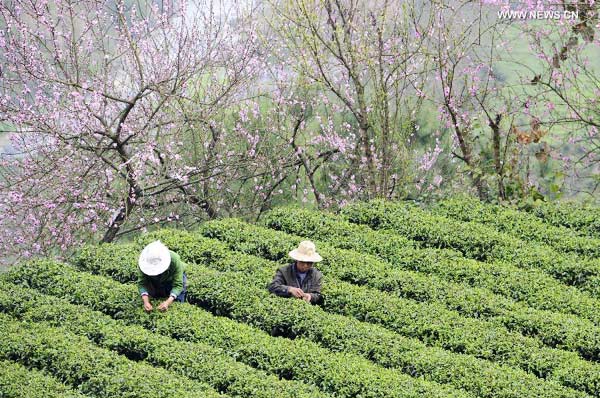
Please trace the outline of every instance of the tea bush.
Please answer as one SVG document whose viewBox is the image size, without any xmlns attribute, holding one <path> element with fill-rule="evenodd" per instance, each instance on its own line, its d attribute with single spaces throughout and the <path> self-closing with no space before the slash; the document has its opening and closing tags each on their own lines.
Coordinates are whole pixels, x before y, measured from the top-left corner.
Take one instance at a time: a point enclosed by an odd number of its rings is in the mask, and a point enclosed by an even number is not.
<svg viewBox="0 0 600 398">
<path fill-rule="evenodd" d="M 220 349 L 205 344 L 180 341 L 155 334 L 140 326 L 126 324 L 100 312 L 92 310 L 84 306 L 71 304 L 66 300 L 42 294 L 38 291 L 17 285 L 11 285 L 0 280 L 0 310 L 18 318 L 34 322 L 43 322 L 54 327 L 68 324 L 70 332 L 87 337 L 99 346 L 115 351 L 131 359 L 142 360 L 181 375 L 204 382 L 221 392 L 234 396 L 265 398 L 274 398 L 285 396 L 324 398 L 328 396 L 307 384 L 281 379 L 240 363 L 225 355 Z M 18 302 L 14 300 L 14 294 L 21 298 Z"/>
<path fill-rule="evenodd" d="M 85 398 L 85 396 L 66 386 L 53 377 L 34 368 L 28 369 L 19 363 L 7 360 L 0 360 L 0 397 L 5 398 Z"/>
<path fill-rule="evenodd" d="M 142 363 L 132 361 L 111 351 L 97 347 L 86 338 L 71 333 L 68 329 L 60 327 L 51 327 L 44 323 L 22 322 L 4 314 L 0 314 L 0 322 L 2 326 L 2 339 L 0 339 L 0 358 L 16 361 L 32 367 L 45 370 L 67 384 L 75 386 L 83 393 L 90 396 L 111 398 L 116 396 L 139 397 L 170 397 L 174 394 L 181 397 L 214 398 L 222 396 L 205 384 L 196 382 L 184 377 L 175 375 Z"/>
<path fill-rule="evenodd" d="M 363 225 L 352 224 L 338 215 L 301 209 L 280 208 L 271 211 L 262 218 L 264 226 L 290 233 L 301 233 L 339 248 L 353 249 L 360 252 L 369 268 L 375 266 L 366 254 L 377 255 L 395 269 L 418 271 L 418 275 L 425 274 L 422 283 L 427 283 L 427 279 L 434 276 L 441 280 L 480 287 L 497 294 L 522 302 L 534 308 L 574 314 L 592 320 L 596 325 L 600 324 L 600 301 L 572 287 L 566 286 L 549 276 L 537 270 L 523 270 L 504 262 L 484 263 L 464 258 L 461 254 L 449 249 L 436 249 L 432 248 L 414 249 L 403 244 L 398 245 L 388 238 L 390 235 L 388 231 L 383 231 L 381 243 L 377 238 L 378 233 Z M 348 237 L 346 241 L 360 239 L 360 244 L 339 246 L 340 236 Z M 439 290 L 425 287 L 421 295 L 435 297 Z M 361 239 L 360 235 L 374 236 L 375 241 L 372 245 L 367 239 Z M 487 301 L 481 300 L 480 305 L 485 306 Z M 219 235 L 227 232 L 219 229 Z M 377 247 L 387 247 L 382 251 Z M 419 282 L 412 281 L 417 287 Z"/>
<path fill-rule="evenodd" d="M 300 380 L 315 385 L 325 392 L 332 392 L 338 396 L 393 397 L 470 397 L 468 393 L 446 386 L 428 382 L 373 365 L 370 361 L 353 354 L 345 353 L 334 353 L 302 338 L 292 340 L 271 336 L 255 328 L 210 314 L 200 308 L 185 304 L 175 303 L 172 310 L 151 317 L 143 313 L 137 291 L 133 285 L 127 285 L 99 276 L 77 271 L 67 265 L 50 261 L 36 261 L 9 270 L 6 277 L 9 282 L 29 286 L 51 295 L 64 298 L 75 304 L 83 304 L 133 324 L 140 324 L 161 334 L 187 341 L 205 343 L 219 348 L 235 359 L 283 378 Z M 115 310 L 112 305 L 122 302 L 120 297 L 135 298 L 136 304 L 128 303 Z"/>
<path fill-rule="evenodd" d="M 412 204 L 395 202 L 373 201 L 368 203 L 351 204 L 343 209 L 341 214 L 351 222 L 368 225 L 376 229 L 392 229 L 399 234 L 421 242 L 430 247 L 454 248 L 462 252 L 465 256 L 483 261 L 492 261 L 501 260 L 525 269 L 539 269 L 565 283 L 589 292 L 596 296 L 599 295 L 600 259 L 585 259 L 573 254 L 560 253 L 546 245 L 524 241 L 486 226 L 472 222 L 462 222 L 431 214 Z"/>
<path fill-rule="evenodd" d="M 503 361 L 547 378 L 552 374 L 562 374 L 566 369 L 570 369 L 569 379 L 577 379 L 576 384 L 580 390 L 594 389 L 597 366 L 580 359 L 575 354 L 542 348 L 535 340 L 509 333 L 491 324 L 464 319 L 436 305 L 422 305 L 389 296 L 328 278 L 326 282 L 326 293 L 325 310 L 384 325 L 402 333 L 448 349 L 481 356 L 485 358 Z M 214 246 L 216 252 L 221 253 L 225 250 L 222 243 L 198 237 L 197 249 L 189 233 L 165 230 L 143 238 L 147 241 L 159 238 L 179 253 L 184 260 L 197 262 L 226 271 L 242 271 L 249 275 L 259 273 L 255 279 L 235 284 L 236 288 L 222 292 L 234 282 L 212 280 L 205 284 L 205 294 L 218 294 L 223 304 L 225 299 L 242 301 L 241 309 L 234 311 L 213 302 L 211 310 L 216 313 L 237 316 L 248 313 L 255 325 L 267 324 L 266 331 L 274 327 L 269 321 L 285 310 L 274 308 L 260 310 L 265 301 L 256 291 L 240 298 L 244 286 L 264 286 L 277 266 L 262 259 L 241 254 L 225 256 L 221 254 L 222 261 L 215 261 L 213 256 L 202 260 L 198 248 L 204 248 L 201 252 L 208 253 L 207 247 Z M 97 268 L 92 272 L 111 274 L 114 267 L 109 261 L 103 264 L 94 263 Z M 270 245 L 280 251 L 281 246 L 259 237 L 263 250 Z M 134 274 L 134 250 L 130 262 L 130 280 Z M 208 272 L 194 272 L 196 282 Z M 225 228 L 234 236 L 241 236 L 234 228 Z M 249 242 L 241 242 L 233 246 L 249 248 Z M 108 258 L 98 252 L 89 258 Z M 323 319 L 313 318 L 312 325 L 322 323 Z M 189 296 L 194 297 L 194 286 L 190 284 Z M 206 305 L 206 299 L 198 299 L 199 303 Z M 299 327 L 296 321 L 294 328 L 298 331 Z M 210 286 L 220 286 L 217 291 Z M 266 295 L 263 287 L 262 293 Z"/>
<path fill-rule="evenodd" d="M 484 318 L 509 329 L 527 335 L 536 337 L 549 346 L 579 352 L 585 359 L 600 360 L 600 329 L 590 322 L 576 317 L 528 308 L 484 290 L 477 290 L 425 276 L 412 272 L 400 271 L 370 256 L 354 251 L 337 249 L 323 243 L 318 243 L 319 250 L 325 259 L 318 265 L 325 274 L 356 284 L 369 286 L 385 292 L 392 292 L 406 298 L 438 304 L 444 304 L 446 308 L 477 318 Z M 205 223 L 201 230 L 204 235 L 220 239 L 230 244 L 232 249 L 242 247 L 245 252 L 274 260 L 287 260 L 287 252 L 297 245 L 302 238 L 244 223 L 238 220 L 229 219 L 222 221 L 216 221 Z M 281 220 L 286 218 L 280 212 L 277 218 Z"/>
<path fill-rule="evenodd" d="M 462 221 L 471 221 L 490 226 L 499 231 L 507 233 L 524 240 L 544 243 L 561 252 L 572 252 L 591 257 L 598 257 L 600 253 L 600 240 L 581 236 L 571 229 L 564 227 L 558 227 L 546 224 L 541 220 L 533 215 L 500 205 L 486 204 L 472 198 L 460 197 L 439 201 L 427 208 L 434 214 Z"/>
</svg>

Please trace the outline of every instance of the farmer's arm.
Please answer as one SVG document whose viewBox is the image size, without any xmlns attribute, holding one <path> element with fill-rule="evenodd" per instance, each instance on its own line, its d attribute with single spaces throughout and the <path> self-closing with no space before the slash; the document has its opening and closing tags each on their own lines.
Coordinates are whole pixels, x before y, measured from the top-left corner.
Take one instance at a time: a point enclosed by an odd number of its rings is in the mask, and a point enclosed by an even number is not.
<svg viewBox="0 0 600 398">
<path fill-rule="evenodd" d="M 147 280 L 145 275 L 138 268 L 137 286 L 143 302 L 143 306 L 146 311 L 151 311 L 153 308 L 152 304 L 150 303 L 149 296 L 146 286 L 147 286 Z"/>
<path fill-rule="evenodd" d="M 272 281 L 268 287 L 269 292 L 277 295 L 283 297 L 290 297 L 291 295 L 289 291 L 289 286 L 287 286 L 284 276 L 281 270 L 277 270 L 275 275 Z"/>
<path fill-rule="evenodd" d="M 148 292 L 147 288 L 148 284 L 147 277 L 138 268 L 137 273 L 137 287 L 139 292 L 142 297 L 144 296 L 148 297 Z"/>
<path fill-rule="evenodd" d="M 322 273 L 318 272 L 316 275 L 314 284 L 313 285 L 310 292 L 308 292 L 311 296 L 310 303 L 315 304 L 321 301 L 322 297 L 321 291 L 322 285 Z"/>
<path fill-rule="evenodd" d="M 169 299 L 171 299 L 171 302 L 177 298 L 184 288 L 183 283 L 183 274 L 187 265 L 182 261 L 180 257 L 177 253 L 170 251 L 171 257 L 171 266 L 173 267 L 172 276 L 172 287 L 170 292 Z"/>
</svg>

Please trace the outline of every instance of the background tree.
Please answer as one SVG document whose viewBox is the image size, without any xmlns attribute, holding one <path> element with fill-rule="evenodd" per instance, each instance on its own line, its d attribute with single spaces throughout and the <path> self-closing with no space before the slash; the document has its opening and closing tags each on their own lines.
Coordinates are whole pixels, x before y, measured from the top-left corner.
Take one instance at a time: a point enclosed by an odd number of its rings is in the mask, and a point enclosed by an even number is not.
<svg viewBox="0 0 600 398">
<path fill-rule="evenodd" d="M 587 200 L 597 199 L 600 186 L 600 122 L 598 99 L 600 92 L 600 31 L 599 6 L 595 1 L 587 2 L 564 2 L 553 7 L 561 12 L 574 12 L 577 18 L 562 18 L 555 23 L 542 26 L 532 24 L 519 26 L 520 32 L 530 42 L 530 50 L 539 61 L 524 68 L 518 76 L 526 89 L 524 93 L 539 116 L 537 122 L 541 130 L 554 132 L 556 139 L 547 149 L 545 154 L 550 160 L 559 165 L 560 171 L 555 179 L 546 183 L 540 183 L 540 189 L 549 190 L 557 196 L 564 194 L 578 195 Z"/>
<path fill-rule="evenodd" d="M 334 0 L 287 0 L 278 2 L 269 2 L 269 19 L 273 32 L 277 33 L 278 43 L 284 50 L 278 54 L 280 60 L 289 60 L 288 64 L 297 75 L 306 77 L 306 83 L 324 94 L 323 107 L 337 107 L 344 117 L 336 127 L 345 138 L 353 137 L 352 150 L 345 153 L 346 169 L 351 171 L 336 177 L 335 186 L 347 186 L 353 178 L 360 194 L 355 197 L 394 197 L 410 177 L 407 142 L 422 101 L 415 89 L 423 86 L 424 73 L 423 38 L 418 27 L 429 23 L 418 2 L 387 0 L 376 1 Z M 350 131 L 343 133 L 344 122 L 350 125 Z"/>
<path fill-rule="evenodd" d="M 0 13 L 3 29 L 0 41 L 3 57 L 0 85 L 0 111 L 5 129 L 11 133 L 14 153 L 2 157 L 0 195 L 2 246 L 27 254 L 41 252 L 51 247 L 65 249 L 80 240 L 99 234 L 106 243 L 126 232 L 201 211 L 213 218 L 216 214 L 214 201 L 208 196 L 205 183 L 216 174 L 226 173 L 228 167 L 237 167 L 235 156 L 216 158 L 214 151 L 221 126 L 217 121 L 223 109 L 239 99 L 240 90 L 259 68 L 251 13 L 238 6 L 225 6 L 217 2 L 138 2 L 129 6 L 122 1 L 47 2 L 43 1 L 17 2 L 2 2 Z M 229 22 L 235 17 L 239 24 L 234 28 Z"/>
</svg>

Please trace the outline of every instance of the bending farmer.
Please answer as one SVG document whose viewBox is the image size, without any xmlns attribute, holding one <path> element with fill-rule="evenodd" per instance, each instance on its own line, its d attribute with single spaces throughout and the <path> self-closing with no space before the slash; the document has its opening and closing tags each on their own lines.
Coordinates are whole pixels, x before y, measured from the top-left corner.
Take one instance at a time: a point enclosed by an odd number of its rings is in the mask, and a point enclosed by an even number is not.
<svg viewBox="0 0 600 398">
<path fill-rule="evenodd" d="M 316 251 L 314 243 L 310 241 L 302 241 L 297 248 L 288 253 L 295 262 L 278 269 L 273 279 L 268 288 L 270 292 L 283 297 L 295 297 L 304 300 L 313 304 L 320 302 L 322 298 L 321 291 L 321 285 L 322 273 L 318 270 L 313 268 L 313 264 L 322 260 L 322 258 Z"/>
<path fill-rule="evenodd" d="M 187 278 L 185 272 L 185 264 L 175 252 L 169 250 L 164 244 L 159 241 L 154 241 L 146 246 L 142 251 L 139 260 L 139 265 L 137 285 L 142 299 L 144 308 L 148 312 L 154 308 L 150 302 L 149 297 L 169 297 L 157 307 L 161 311 L 166 311 L 171 303 L 176 300 L 184 303 L 187 284 Z"/>
</svg>

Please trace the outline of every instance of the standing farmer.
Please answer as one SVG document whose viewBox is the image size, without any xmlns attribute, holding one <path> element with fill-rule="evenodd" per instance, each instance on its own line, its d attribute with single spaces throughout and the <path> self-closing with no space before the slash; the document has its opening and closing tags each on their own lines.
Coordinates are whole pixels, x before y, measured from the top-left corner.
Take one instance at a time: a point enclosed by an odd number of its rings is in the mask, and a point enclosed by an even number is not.
<svg viewBox="0 0 600 398">
<path fill-rule="evenodd" d="M 313 268 L 313 264 L 322 260 L 322 258 L 316 251 L 314 243 L 310 241 L 302 241 L 297 248 L 289 252 L 289 256 L 296 261 L 278 269 L 273 279 L 268 288 L 269 292 L 284 297 L 295 297 L 304 300 L 313 304 L 320 302 L 322 298 L 321 291 L 321 285 L 322 273 L 318 270 Z"/>
<path fill-rule="evenodd" d="M 149 297 L 169 297 L 158 306 L 159 311 L 166 311 L 173 301 L 185 302 L 187 279 L 185 272 L 185 264 L 175 252 L 171 251 L 160 241 L 154 241 L 146 246 L 142 251 L 139 258 L 139 265 L 137 285 L 142 299 L 144 308 L 148 312 L 154 308 L 150 302 Z"/>
</svg>

